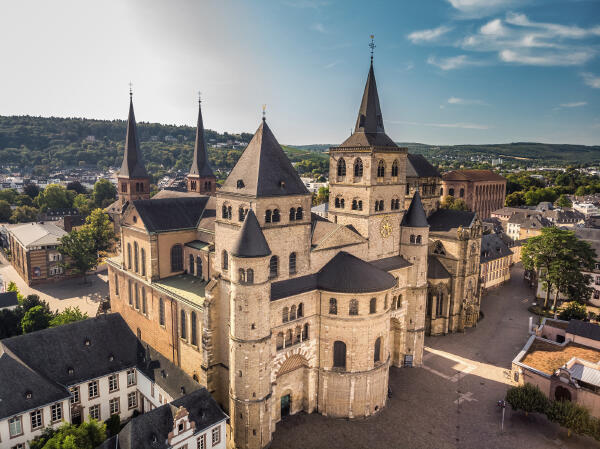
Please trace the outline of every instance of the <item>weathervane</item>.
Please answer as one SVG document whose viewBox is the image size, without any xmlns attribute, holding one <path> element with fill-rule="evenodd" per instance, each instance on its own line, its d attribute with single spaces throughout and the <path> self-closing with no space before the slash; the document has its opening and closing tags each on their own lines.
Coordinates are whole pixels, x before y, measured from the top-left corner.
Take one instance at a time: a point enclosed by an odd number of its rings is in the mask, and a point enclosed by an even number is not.
<svg viewBox="0 0 600 449">
<path fill-rule="evenodd" d="M 371 62 L 373 62 L 373 57 L 374 49 L 376 46 L 374 43 L 374 35 L 372 34 L 370 35 L 371 41 L 369 44 L 370 50 L 371 48 L 370 54 L 371 52 Z"/>
<path fill-rule="evenodd" d="M 266 119 L 266 104 L 263 104 L 262 107 L 262 120 L 265 121 Z"/>
</svg>

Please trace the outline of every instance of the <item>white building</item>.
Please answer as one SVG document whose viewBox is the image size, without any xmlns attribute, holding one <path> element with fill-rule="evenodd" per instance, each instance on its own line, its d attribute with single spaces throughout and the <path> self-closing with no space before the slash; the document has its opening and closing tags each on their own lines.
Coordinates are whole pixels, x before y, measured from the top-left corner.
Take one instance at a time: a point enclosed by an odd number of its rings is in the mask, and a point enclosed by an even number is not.
<svg viewBox="0 0 600 449">
<path fill-rule="evenodd" d="M 142 413 L 153 410 L 198 391 L 204 391 L 208 399 L 202 402 L 202 414 L 219 418 L 218 422 L 211 422 L 211 426 L 221 426 L 226 417 L 205 389 L 168 360 L 138 340 L 118 314 L 112 314 L 2 340 L 0 344 L 0 448 L 27 449 L 29 441 L 41 434 L 45 426 L 58 427 L 64 422 L 78 424 L 91 418 L 104 421 L 114 414 L 119 415 L 122 422 L 130 419 L 135 411 Z"/>
<path fill-rule="evenodd" d="M 573 209 L 574 209 L 582 213 L 587 217 L 591 215 L 597 215 L 600 211 L 594 204 L 590 203 L 573 203 Z"/>
</svg>

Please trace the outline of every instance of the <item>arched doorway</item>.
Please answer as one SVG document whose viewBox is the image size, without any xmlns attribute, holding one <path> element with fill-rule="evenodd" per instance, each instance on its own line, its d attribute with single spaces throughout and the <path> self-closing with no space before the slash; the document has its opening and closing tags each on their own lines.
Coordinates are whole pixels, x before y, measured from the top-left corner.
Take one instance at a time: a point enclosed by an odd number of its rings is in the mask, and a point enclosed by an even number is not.
<svg viewBox="0 0 600 449">
<path fill-rule="evenodd" d="M 282 419 L 287 416 L 289 416 L 291 409 L 291 396 L 292 395 L 288 394 L 281 397 L 281 417 Z"/>
<path fill-rule="evenodd" d="M 566 388 L 560 385 L 556 387 L 555 392 L 555 400 L 560 401 L 571 401 L 571 395 L 570 391 Z"/>
</svg>

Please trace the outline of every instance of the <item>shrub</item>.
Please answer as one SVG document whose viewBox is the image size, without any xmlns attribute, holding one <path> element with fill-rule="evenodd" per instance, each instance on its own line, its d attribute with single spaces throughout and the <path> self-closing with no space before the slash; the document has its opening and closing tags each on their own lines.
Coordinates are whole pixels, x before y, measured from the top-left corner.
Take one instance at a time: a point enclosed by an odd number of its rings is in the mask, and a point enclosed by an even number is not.
<svg viewBox="0 0 600 449">
<path fill-rule="evenodd" d="M 526 413 L 532 412 L 545 413 L 549 406 L 549 400 L 538 387 L 528 383 L 522 386 L 512 387 L 507 391 L 506 400 L 514 410 L 522 410 Z"/>
<path fill-rule="evenodd" d="M 553 401 L 548 408 L 547 413 L 548 419 L 568 429 L 569 437 L 573 431 L 578 434 L 584 434 L 593 435 L 596 426 L 587 409 L 570 401 Z"/>
<path fill-rule="evenodd" d="M 587 311 L 585 306 L 576 302 L 571 302 L 565 309 L 560 312 L 559 318 L 562 320 L 570 320 L 574 319 L 583 320 L 587 317 Z"/>
<path fill-rule="evenodd" d="M 105 421 L 107 433 L 111 436 L 113 436 L 118 434 L 120 430 L 120 416 L 117 414 L 112 414 L 109 419 Z"/>
</svg>

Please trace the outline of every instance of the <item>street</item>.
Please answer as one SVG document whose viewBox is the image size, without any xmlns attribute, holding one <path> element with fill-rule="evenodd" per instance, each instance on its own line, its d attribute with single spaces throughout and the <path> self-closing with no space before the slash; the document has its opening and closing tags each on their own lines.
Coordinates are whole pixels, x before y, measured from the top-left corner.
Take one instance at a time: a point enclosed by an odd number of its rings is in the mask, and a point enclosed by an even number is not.
<svg viewBox="0 0 600 449">
<path fill-rule="evenodd" d="M 390 386 L 394 392 L 385 409 L 375 416 L 364 420 L 343 420 L 327 418 L 317 414 L 301 414 L 288 417 L 277 425 L 272 447 L 277 448 L 428 448 L 511 448 L 541 449 L 546 448 L 600 448 L 600 443 L 587 437 L 567 436 L 567 431 L 548 421 L 545 416 L 533 414 L 526 416 L 507 407 L 504 431 L 500 430 L 501 410 L 496 404 L 504 395 L 511 382 L 509 374 L 512 360 L 526 342 L 529 313 L 527 309 L 532 302 L 533 294 L 524 284 L 522 267 L 513 267 L 510 281 L 482 298 L 483 318 L 476 327 L 464 333 L 435 337 L 427 337 L 425 343 L 424 368 L 392 368 L 390 372 Z"/>
</svg>

